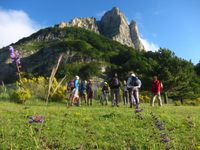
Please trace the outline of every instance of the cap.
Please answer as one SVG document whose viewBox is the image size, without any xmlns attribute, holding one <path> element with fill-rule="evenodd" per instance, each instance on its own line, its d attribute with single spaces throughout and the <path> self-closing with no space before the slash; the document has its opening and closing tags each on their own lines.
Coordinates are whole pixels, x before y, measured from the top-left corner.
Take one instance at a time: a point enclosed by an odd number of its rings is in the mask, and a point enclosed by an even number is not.
<svg viewBox="0 0 200 150">
<path fill-rule="evenodd" d="M 135 74 L 133 73 L 131 73 L 131 76 L 135 77 Z"/>
<path fill-rule="evenodd" d="M 77 80 L 78 78 L 79 80 L 79 76 L 75 76 Z"/>
</svg>

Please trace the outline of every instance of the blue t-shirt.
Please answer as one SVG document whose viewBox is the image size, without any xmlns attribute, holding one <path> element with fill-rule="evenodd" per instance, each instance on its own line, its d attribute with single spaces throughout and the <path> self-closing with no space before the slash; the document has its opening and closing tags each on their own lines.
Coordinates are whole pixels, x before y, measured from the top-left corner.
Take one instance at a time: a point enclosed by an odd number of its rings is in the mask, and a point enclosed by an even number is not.
<svg viewBox="0 0 200 150">
<path fill-rule="evenodd" d="M 77 79 L 75 79 L 74 82 L 74 87 L 77 91 L 79 87 L 79 83 Z"/>
</svg>

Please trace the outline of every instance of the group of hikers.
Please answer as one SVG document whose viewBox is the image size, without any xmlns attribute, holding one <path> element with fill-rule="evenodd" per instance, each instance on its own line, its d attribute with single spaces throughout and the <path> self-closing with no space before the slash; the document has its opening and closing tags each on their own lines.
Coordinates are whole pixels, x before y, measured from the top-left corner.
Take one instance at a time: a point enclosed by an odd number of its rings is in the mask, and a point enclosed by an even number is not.
<svg viewBox="0 0 200 150">
<path fill-rule="evenodd" d="M 82 100 L 83 101 L 84 100 L 86 105 L 92 105 L 92 102 L 94 94 L 93 84 L 92 80 L 82 80 L 79 84 L 79 76 L 76 76 L 74 80 L 72 80 L 68 83 L 67 84 L 67 93 L 71 93 L 69 98 L 70 100 L 71 105 L 76 105 L 80 106 Z M 142 84 L 140 79 L 132 72 L 129 75 L 128 79 L 123 81 L 123 85 L 122 89 L 123 93 L 123 99 L 124 105 L 130 104 L 130 109 L 134 106 L 137 108 L 135 109 L 140 111 L 139 104 L 140 104 L 139 95 L 139 91 L 141 87 Z M 109 82 L 110 83 L 104 82 L 102 84 L 102 92 L 101 103 L 103 106 L 105 102 L 106 105 L 108 105 L 109 93 L 111 96 L 111 102 L 113 107 L 115 106 L 119 107 L 120 99 L 120 89 L 121 85 L 116 72 L 113 77 Z M 160 92 L 162 87 L 162 83 L 158 80 L 157 76 L 153 76 L 152 91 L 151 89 L 152 93 L 150 104 L 152 106 L 154 106 L 154 101 L 155 103 L 156 98 L 158 98 L 158 103 L 161 107 L 162 106 L 162 102 Z M 16 50 L 11 46 L 9 46 L 8 50 L 9 50 L 11 61 L 16 63 L 17 71 L 19 74 L 21 65 L 19 52 Z"/>
<path fill-rule="evenodd" d="M 71 93 L 69 98 L 70 100 L 71 105 L 77 104 L 76 105 L 80 106 L 82 100 L 83 101 L 84 101 L 86 105 L 92 105 L 92 102 L 94 94 L 93 84 L 92 80 L 82 80 L 79 84 L 79 76 L 76 76 L 74 80 L 72 80 L 68 83 L 67 84 L 67 92 Z M 131 72 L 128 78 L 129 79 L 123 81 L 122 89 L 123 95 L 123 101 L 124 105 L 130 104 L 131 109 L 134 105 L 136 108 L 136 110 L 141 111 L 139 107 L 140 102 L 139 97 L 139 92 L 142 85 L 141 80 L 134 74 L 136 73 Z M 102 83 L 101 88 L 102 96 L 100 101 L 102 105 L 108 105 L 109 94 L 110 94 L 112 107 L 116 106 L 119 107 L 120 99 L 120 91 L 121 85 L 116 72 L 113 77 L 110 81 L 109 83 L 105 82 Z M 162 101 L 160 93 L 162 87 L 162 83 L 159 81 L 157 76 L 153 76 L 152 91 L 151 89 L 152 93 L 150 104 L 152 106 L 154 106 L 155 101 L 157 97 L 159 106 L 162 106 Z"/>
</svg>

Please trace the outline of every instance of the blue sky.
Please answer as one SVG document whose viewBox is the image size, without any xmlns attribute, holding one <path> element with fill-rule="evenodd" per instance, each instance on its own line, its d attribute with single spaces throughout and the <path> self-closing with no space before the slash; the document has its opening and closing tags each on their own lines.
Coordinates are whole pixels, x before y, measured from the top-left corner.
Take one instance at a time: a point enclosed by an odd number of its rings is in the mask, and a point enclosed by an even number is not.
<svg viewBox="0 0 200 150">
<path fill-rule="evenodd" d="M 137 22 L 141 36 L 150 48 L 164 47 L 174 51 L 176 55 L 185 59 L 190 60 L 195 64 L 199 62 L 200 58 L 200 0 L 124 0 L 55 0 L 57 1 L 49 0 L 0 0 L 0 47 L 8 45 L 9 40 L 13 42 L 24 36 L 26 36 L 36 31 L 41 28 L 54 25 L 62 21 L 68 21 L 75 17 L 95 17 L 99 19 L 104 12 L 111 9 L 115 6 L 119 7 L 120 9 L 126 16 L 129 21 L 133 19 Z"/>
</svg>

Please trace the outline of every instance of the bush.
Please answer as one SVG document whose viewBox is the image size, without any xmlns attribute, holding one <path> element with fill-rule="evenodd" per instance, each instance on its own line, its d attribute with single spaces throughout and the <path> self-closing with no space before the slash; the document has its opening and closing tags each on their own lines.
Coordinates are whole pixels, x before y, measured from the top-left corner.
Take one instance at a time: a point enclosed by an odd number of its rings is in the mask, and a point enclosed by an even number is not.
<svg viewBox="0 0 200 150">
<path fill-rule="evenodd" d="M 21 79 L 23 88 L 28 89 L 29 89 L 29 90 L 31 94 L 32 95 L 37 98 L 41 99 L 45 99 L 47 91 L 47 79 L 41 76 L 37 77 L 34 77 L 29 79 L 27 78 L 23 78 Z M 17 85 L 19 84 L 21 83 L 17 83 Z"/>
<path fill-rule="evenodd" d="M 0 100 L 9 100 L 10 98 L 10 96 L 8 92 L 2 92 L 4 93 L 0 93 Z"/>
<path fill-rule="evenodd" d="M 199 102 L 195 100 L 187 100 L 185 103 L 185 105 L 192 106 L 199 106 Z"/>
<path fill-rule="evenodd" d="M 141 95 L 140 97 L 140 101 L 143 103 L 149 103 L 151 98 L 149 96 L 145 95 L 146 96 Z"/>
<path fill-rule="evenodd" d="M 65 99 L 66 99 L 66 86 L 61 85 L 61 87 L 60 85 L 54 94 L 53 93 L 54 91 L 58 85 L 59 84 L 56 78 L 54 78 L 53 80 L 50 96 L 50 100 L 55 101 L 61 101 Z"/>
<path fill-rule="evenodd" d="M 176 106 L 181 106 L 182 105 L 180 101 L 175 101 L 174 104 Z"/>
<path fill-rule="evenodd" d="M 31 98 L 31 94 L 29 89 L 21 88 L 19 89 L 18 89 L 14 92 L 12 96 L 12 100 L 18 103 L 24 103 Z"/>
</svg>

